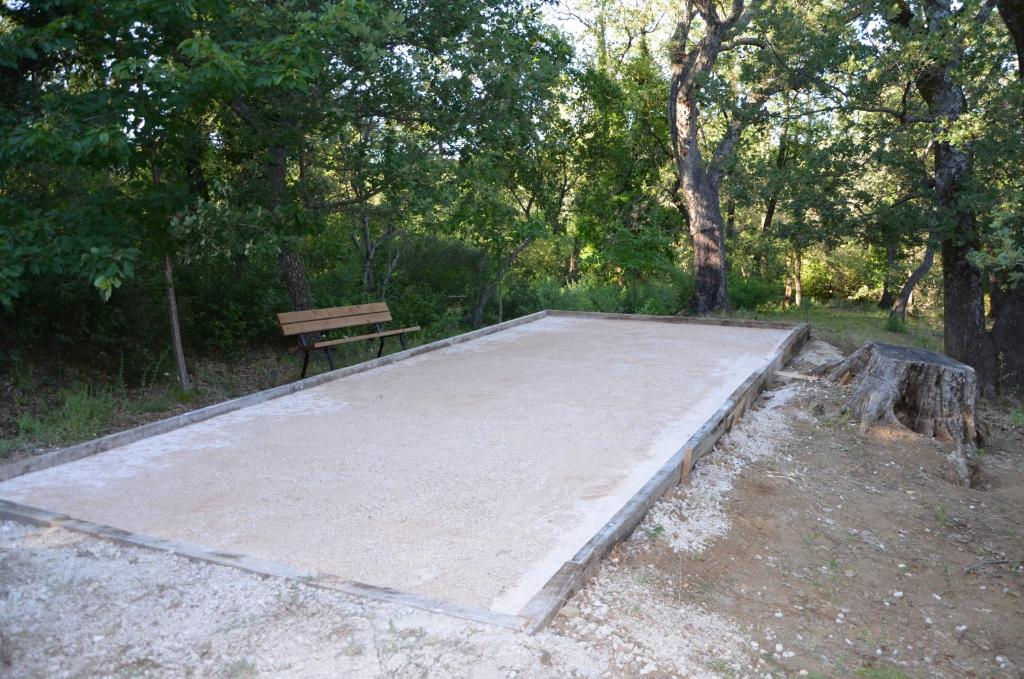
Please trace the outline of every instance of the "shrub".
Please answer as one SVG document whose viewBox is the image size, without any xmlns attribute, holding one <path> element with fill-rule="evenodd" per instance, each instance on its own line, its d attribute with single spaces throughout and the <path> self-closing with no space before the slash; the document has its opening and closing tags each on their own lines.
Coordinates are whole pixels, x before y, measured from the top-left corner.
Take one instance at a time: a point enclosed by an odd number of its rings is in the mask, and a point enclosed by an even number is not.
<svg viewBox="0 0 1024 679">
<path fill-rule="evenodd" d="M 896 333 L 907 333 L 906 321 L 898 315 L 891 314 L 886 318 L 885 329 L 888 331 Z"/>
<path fill-rule="evenodd" d="M 782 286 L 777 282 L 755 277 L 749 277 L 729 276 L 729 293 L 731 305 L 736 309 L 742 309 L 755 310 L 767 304 L 778 301 L 783 295 Z"/>
<path fill-rule="evenodd" d="M 74 389 L 62 393 L 60 407 L 47 413 L 36 415 L 23 415 L 18 421 L 19 436 L 47 445 L 60 445 L 94 438 L 100 435 L 110 424 L 116 405 L 115 399 L 109 392 L 101 390 Z"/>
</svg>

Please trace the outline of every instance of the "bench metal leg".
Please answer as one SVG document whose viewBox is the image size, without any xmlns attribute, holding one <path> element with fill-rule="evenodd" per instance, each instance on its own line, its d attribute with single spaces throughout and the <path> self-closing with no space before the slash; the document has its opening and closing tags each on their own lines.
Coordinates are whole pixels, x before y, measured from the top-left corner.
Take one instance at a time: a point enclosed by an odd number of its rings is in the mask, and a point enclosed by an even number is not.
<svg viewBox="0 0 1024 679">
<path fill-rule="evenodd" d="M 399 335 L 399 339 L 402 350 L 406 350 L 407 349 L 407 345 L 405 337 L 405 333 L 403 333 Z"/>
<path fill-rule="evenodd" d="M 384 345 L 385 337 L 381 337 L 379 341 L 379 345 L 378 349 L 377 356 L 379 359 L 382 355 L 384 347 Z"/>
<path fill-rule="evenodd" d="M 336 368 L 332 349 L 327 347 L 324 351 L 326 355 L 330 369 L 335 370 Z"/>
<path fill-rule="evenodd" d="M 309 351 L 303 351 L 303 361 L 300 379 L 305 378 L 309 361 Z"/>
</svg>

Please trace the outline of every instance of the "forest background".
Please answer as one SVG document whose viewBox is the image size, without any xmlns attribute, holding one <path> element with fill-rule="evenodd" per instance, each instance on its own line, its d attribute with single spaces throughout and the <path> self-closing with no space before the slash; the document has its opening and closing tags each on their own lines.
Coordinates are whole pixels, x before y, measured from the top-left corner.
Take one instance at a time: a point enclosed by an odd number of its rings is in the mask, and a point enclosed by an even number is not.
<svg viewBox="0 0 1024 679">
<path fill-rule="evenodd" d="M 939 350 L 976 367 L 985 395 L 1019 393 L 1024 379 L 1024 8 L 1022 0 L 824 0 L 639 2 L 499 0 L 86 2 L 5 0 L 0 6 L 0 148 L 0 456 L 66 443 L 289 380 L 298 372 L 274 319 L 280 311 L 387 300 L 399 325 L 423 325 L 418 344 L 544 308 L 651 314 L 706 313 L 809 320 L 845 349 L 872 337 Z M 353 345 L 342 356 L 347 363 L 366 359 L 368 348 Z"/>
</svg>

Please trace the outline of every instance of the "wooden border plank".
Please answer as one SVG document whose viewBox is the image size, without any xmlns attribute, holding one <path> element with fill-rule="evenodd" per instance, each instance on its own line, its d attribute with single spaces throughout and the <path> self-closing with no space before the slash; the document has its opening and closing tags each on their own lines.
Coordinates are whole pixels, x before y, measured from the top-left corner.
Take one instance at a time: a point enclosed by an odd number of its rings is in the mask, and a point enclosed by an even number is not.
<svg viewBox="0 0 1024 679">
<path fill-rule="evenodd" d="M 0 466 L 0 482 L 26 474 L 80 459 L 215 417 L 335 380 L 491 334 L 541 319 L 548 315 L 545 310 L 533 314 L 415 347 L 351 366 L 320 374 L 150 423 L 85 442 Z"/>
<path fill-rule="evenodd" d="M 720 438 L 734 423 L 756 397 L 764 385 L 799 349 L 809 336 L 809 325 L 782 325 L 791 331 L 768 364 L 750 375 L 730 396 L 726 401 L 655 474 L 598 533 L 593 536 L 570 561 L 566 562 L 535 596 L 519 612 L 519 616 L 531 620 L 525 631 L 532 634 L 545 629 L 565 602 L 579 590 L 596 571 L 602 558 L 621 540 L 630 535 L 656 501 L 674 487 L 687 479 L 694 464 L 711 450 Z M 552 312 L 553 315 L 630 318 L 626 315 Z M 777 328 L 778 324 L 763 325 L 745 321 L 742 327 L 764 327 Z M 668 322 L 690 322 L 704 320 L 669 317 Z M 666 317 L 642 317 L 643 320 L 667 320 Z M 708 324 L 728 325 L 713 322 Z"/>
<path fill-rule="evenodd" d="M 548 316 L 603 319 L 612 320 L 633 320 L 681 324 L 708 325 L 731 327 L 741 327 L 790 330 L 803 324 L 796 324 L 784 322 L 749 319 L 741 319 L 700 316 L 673 316 L 615 313 L 553 310 L 547 310 Z"/>
<path fill-rule="evenodd" d="M 257 575 L 281 578 L 311 586 L 340 592 L 350 596 L 440 613 L 469 621 L 497 626 L 513 630 L 522 630 L 529 621 L 520 617 L 475 607 L 457 604 L 391 588 L 375 586 L 348 580 L 334 575 L 306 571 L 282 564 L 245 555 L 217 551 L 193 544 L 163 539 L 123 530 L 0 499 L 0 518 L 43 527 L 61 528 L 93 537 L 112 541 L 123 546 L 143 548 L 168 553 L 197 561 L 233 568 Z"/>
</svg>

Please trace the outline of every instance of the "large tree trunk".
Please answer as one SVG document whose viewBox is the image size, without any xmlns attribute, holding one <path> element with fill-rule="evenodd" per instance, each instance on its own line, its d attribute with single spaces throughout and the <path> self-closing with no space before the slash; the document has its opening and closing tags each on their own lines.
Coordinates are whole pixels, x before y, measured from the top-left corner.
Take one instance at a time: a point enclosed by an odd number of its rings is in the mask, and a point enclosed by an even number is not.
<svg viewBox="0 0 1024 679">
<path fill-rule="evenodd" d="M 878 422 L 905 428 L 928 437 L 954 444 L 954 449 L 949 456 L 959 481 L 969 486 L 977 470 L 975 415 L 977 385 L 974 369 L 936 353 L 918 349 L 878 343 L 869 343 L 842 361 L 827 367 L 827 379 L 844 385 L 853 383 L 853 392 L 844 403 L 843 410 L 859 423 L 863 434 Z"/>
<path fill-rule="evenodd" d="M 694 249 L 694 291 L 690 306 L 691 310 L 698 314 L 727 310 L 729 305 L 725 261 L 725 248 L 722 217 L 719 206 L 718 190 L 716 186 L 704 186 L 703 188 L 686 190 L 685 196 L 690 219 L 690 228 Z"/>
<path fill-rule="evenodd" d="M 278 250 L 278 260 L 281 276 L 292 302 L 293 310 L 305 310 L 312 309 L 316 306 L 310 283 L 295 247 L 289 240 L 285 239 L 281 243 Z"/>
<path fill-rule="evenodd" d="M 690 309 L 699 314 L 729 309 L 724 231 L 725 227 L 720 204 L 721 168 L 732 152 L 739 138 L 743 124 L 738 116 L 731 120 L 709 163 L 704 164 L 698 142 L 701 131 L 700 108 L 698 102 L 699 89 L 713 70 L 726 38 L 737 26 L 745 25 L 744 0 L 733 0 L 729 15 L 723 19 L 719 16 L 716 4 L 710 0 L 694 0 L 681 17 L 673 38 L 669 100 L 669 123 L 677 175 L 684 197 L 694 249 L 694 269 L 695 287 Z M 688 43 L 689 32 L 693 21 L 699 13 L 706 29 L 703 36 L 691 49 Z"/>
<path fill-rule="evenodd" d="M 955 217 L 954 228 L 943 234 L 941 245 L 944 291 L 944 350 L 946 354 L 975 368 L 982 394 L 992 393 L 996 388 L 995 347 L 985 328 L 983 293 L 980 270 L 967 258 L 970 252 L 978 247 L 979 239 L 975 215 L 971 209 L 960 204 L 960 197 L 969 179 L 972 169 L 971 159 L 965 149 L 950 142 L 944 135 L 945 127 L 955 122 L 966 112 L 967 104 L 963 89 L 952 75 L 959 65 L 961 55 L 954 45 L 947 60 L 929 63 L 917 75 L 916 86 L 932 115 L 944 124 L 936 126 L 937 137 L 933 140 L 935 192 L 938 205 Z M 939 40 L 946 40 L 952 12 L 951 0 L 925 0 L 924 5 L 927 32 Z M 913 12 L 903 3 L 901 13 L 895 20 L 906 28 L 912 27 Z"/>
<path fill-rule="evenodd" d="M 286 287 L 295 310 L 305 310 L 315 308 L 315 301 L 307 275 L 295 246 L 288 238 L 283 238 L 278 251 L 278 261 L 282 280 Z M 267 208 L 273 213 L 279 209 L 283 200 L 286 186 L 287 156 L 285 147 L 275 146 L 268 151 L 270 156 L 267 166 Z"/>
<path fill-rule="evenodd" d="M 992 395 L 997 385 L 995 343 L 985 328 L 985 310 L 980 270 L 966 258 L 971 248 L 946 238 L 942 243 L 944 321 L 943 325 L 944 351 L 950 357 L 970 365 L 976 370 L 982 395 Z"/>
<path fill-rule="evenodd" d="M 177 367 L 180 384 L 184 391 L 191 391 L 191 383 L 188 373 L 183 348 L 173 274 L 173 265 L 170 255 L 164 255 L 164 274 L 169 320 L 171 331 L 172 345 Z"/>
<path fill-rule="evenodd" d="M 996 317 L 992 332 L 998 363 L 1000 388 L 1009 393 L 1024 395 L 1024 280 L 1009 290 L 992 289 L 991 300 Z M 998 10 L 1003 21 L 1013 38 L 1017 55 L 1019 79 L 1024 80 L 1024 0 L 997 0 Z M 1024 106 L 1020 117 L 1024 123 Z"/>
<path fill-rule="evenodd" d="M 1024 397 L 1024 281 L 1021 281 L 1012 289 L 1004 293 L 1004 300 L 992 330 L 992 338 L 996 346 L 1000 387 L 1002 391 Z"/>
</svg>

